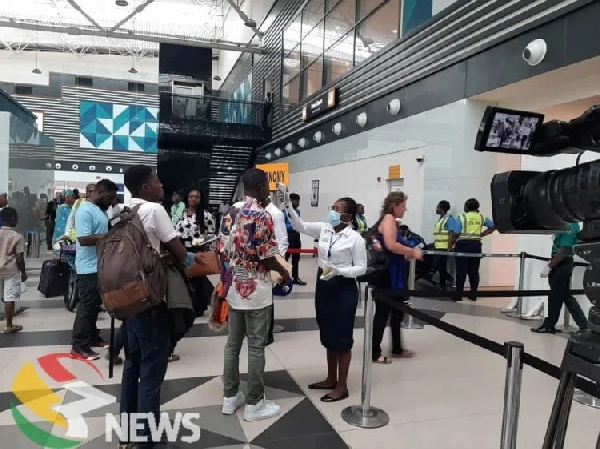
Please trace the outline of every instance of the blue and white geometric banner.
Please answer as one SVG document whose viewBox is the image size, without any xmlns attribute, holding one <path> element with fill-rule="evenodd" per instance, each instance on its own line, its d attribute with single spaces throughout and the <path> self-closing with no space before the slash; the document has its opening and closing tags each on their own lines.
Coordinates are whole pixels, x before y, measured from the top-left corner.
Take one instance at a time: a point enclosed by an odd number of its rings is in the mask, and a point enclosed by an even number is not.
<svg viewBox="0 0 600 449">
<path fill-rule="evenodd" d="M 151 153 L 157 153 L 158 121 L 158 108 L 148 107 L 137 105 L 125 105 L 110 103 L 86 101 L 80 101 L 80 148 L 103 149 L 121 151 L 133 151 Z"/>
</svg>

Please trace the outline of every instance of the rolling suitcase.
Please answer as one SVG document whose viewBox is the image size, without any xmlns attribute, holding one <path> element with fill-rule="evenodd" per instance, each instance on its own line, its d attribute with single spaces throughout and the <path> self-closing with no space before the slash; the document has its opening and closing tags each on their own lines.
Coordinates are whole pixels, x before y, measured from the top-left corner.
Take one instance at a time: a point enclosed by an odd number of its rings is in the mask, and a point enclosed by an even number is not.
<svg viewBox="0 0 600 449">
<path fill-rule="evenodd" d="M 68 263 L 60 259 L 48 260 L 43 263 L 40 276 L 40 281 L 38 287 L 38 291 L 43 294 L 45 298 L 64 296 L 68 288 L 69 277 L 70 271 L 70 267 Z"/>
</svg>

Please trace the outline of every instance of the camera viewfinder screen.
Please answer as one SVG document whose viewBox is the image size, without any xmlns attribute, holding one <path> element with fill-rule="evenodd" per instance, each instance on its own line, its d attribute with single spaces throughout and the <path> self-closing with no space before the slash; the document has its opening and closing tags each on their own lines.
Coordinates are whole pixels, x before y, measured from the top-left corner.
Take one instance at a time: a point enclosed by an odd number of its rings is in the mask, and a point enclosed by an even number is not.
<svg viewBox="0 0 600 449">
<path fill-rule="evenodd" d="M 499 111 L 495 111 L 492 120 L 491 128 L 485 146 L 490 150 L 494 149 L 505 150 L 512 150 L 512 152 L 528 152 L 533 142 L 534 134 L 544 119 L 538 115 L 535 116 L 529 115 L 503 112 Z"/>
</svg>

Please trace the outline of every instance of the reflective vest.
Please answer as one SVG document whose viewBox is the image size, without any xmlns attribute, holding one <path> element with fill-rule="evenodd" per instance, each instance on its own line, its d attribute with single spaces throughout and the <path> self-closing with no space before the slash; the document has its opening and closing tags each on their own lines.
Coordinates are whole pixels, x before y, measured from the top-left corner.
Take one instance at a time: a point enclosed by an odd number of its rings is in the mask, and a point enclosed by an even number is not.
<svg viewBox="0 0 600 449">
<path fill-rule="evenodd" d="M 459 215 L 459 219 L 462 226 L 462 230 L 458 240 L 481 240 L 481 235 L 484 224 L 485 218 L 483 215 L 477 212 L 467 212 L 469 213 Z"/>
<path fill-rule="evenodd" d="M 447 217 L 440 218 L 434 227 L 434 245 L 436 250 L 447 250 L 449 245 L 449 233 L 447 229 L 445 229 L 448 221 L 449 216 L 445 216 Z"/>
</svg>

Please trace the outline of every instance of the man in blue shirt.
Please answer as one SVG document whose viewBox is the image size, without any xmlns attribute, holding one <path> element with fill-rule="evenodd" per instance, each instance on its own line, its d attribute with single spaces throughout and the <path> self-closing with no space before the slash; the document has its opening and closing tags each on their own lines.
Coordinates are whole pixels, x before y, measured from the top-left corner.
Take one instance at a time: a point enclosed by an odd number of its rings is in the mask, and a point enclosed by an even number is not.
<svg viewBox="0 0 600 449">
<path fill-rule="evenodd" d="M 474 197 L 465 201 L 464 212 L 455 219 L 448 223 L 448 228 L 451 233 L 449 240 L 449 249 L 461 253 L 481 254 L 482 250 L 482 244 L 481 239 L 495 231 L 495 227 L 493 221 L 479 212 L 480 203 Z M 456 291 L 455 300 L 462 299 L 465 281 L 468 275 L 471 291 L 467 298 L 475 302 L 480 279 L 479 274 L 480 263 L 481 259 L 478 257 L 456 257 Z"/>
<path fill-rule="evenodd" d="M 301 247 L 301 238 L 299 233 L 293 229 L 287 211 L 284 211 L 285 217 L 285 221 L 288 234 L 288 248 L 299 250 Z M 299 276 L 299 269 L 300 253 L 295 253 L 291 254 L 287 252 L 286 257 L 286 262 L 291 256 L 292 262 L 292 274 L 293 282 L 295 285 L 306 286 L 306 282 L 302 281 Z M 292 206 L 299 217 L 300 213 L 299 207 L 300 203 L 300 196 L 293 192 L 290 196 Z"/>
<path fill-rule="evenodd" d="M 577 241 L 577 236 L 580 231 L 580 226 L 576 223 L 570 223 L 565 232 L 558 233 L 554 235 L 551 253 L 551 259 L 547 266 L 542 270 L 541 277 L 548 278 L 551 291 L 548 298 L 548 313 L 542 325 L 538 328 L 531 330 L 536 333 L 549 333 L 554 334 L 556 331 L 555 326 L 558 321 L 563 303 L 568 309 L 577 325 L 583 330 L 588 329 L 588 324 L 587 319 L 576 299 L 570 294 L 572 273 L 574 265 L 573 256 L 574 253 L 573 248 Z"/>
<path fill-rule="evenodd" d="M 71 358 L 90 361 L 97 360 L 100 356 L 92 348 L 106 348 L 109 344 L 101 338 L 96 323 L 101 302 L 98 286 L 98 279 L 97 270 L 98 264 L 97 243 L 108 231 L 108 218 L 106 212 L 116 197 L 118 188 L 115 183 L 109 180 L 103 179 L 96 184 L 96 191 L 77 209 L 75 217 L 75 226 L 77 238 L 76 247 L 76 259 L 77 285 L 80 298 L 73 327 Z"/>
</svg>

